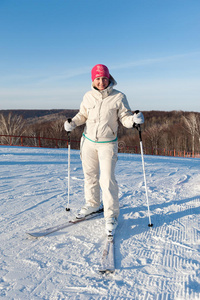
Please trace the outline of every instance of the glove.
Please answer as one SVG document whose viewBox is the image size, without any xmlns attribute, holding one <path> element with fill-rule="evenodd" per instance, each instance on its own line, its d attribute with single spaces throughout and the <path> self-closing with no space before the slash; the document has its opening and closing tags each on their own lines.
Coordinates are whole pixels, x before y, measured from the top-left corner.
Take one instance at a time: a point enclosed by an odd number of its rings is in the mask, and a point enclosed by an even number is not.
<svg viewBox="0 0 200 300">
<path fill-rule="evenodd" d="M 67 122 L 66 120 L 64 124 L 64 128 L 67 132 L 71 132 L 76 126 L 75 121 L 74 123 L 70 117 L 68 120 L 67 118 Z"/>
<path fill-rule="evenodd" d="M 133 127 L 134 125 L 135 124 L 143 124 L 144 122 L 144 117 L 142 113 L 143 112 L 141 112 L 137 110 L 137 112 L 136 110 L 133 116 L 133 124 L 134 122 Z"/>
</svg>

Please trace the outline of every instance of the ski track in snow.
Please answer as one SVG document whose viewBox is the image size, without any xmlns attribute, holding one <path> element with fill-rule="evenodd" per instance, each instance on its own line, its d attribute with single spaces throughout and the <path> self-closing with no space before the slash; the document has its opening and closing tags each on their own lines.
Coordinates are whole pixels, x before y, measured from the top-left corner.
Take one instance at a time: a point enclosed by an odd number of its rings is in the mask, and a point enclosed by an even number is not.
<svg viewBox="0 0 200 300">
<path fill-rule="evenodd" d="M 150 207 L 153 228 L 147 227 L 149 223 L 141 159 L 140 155 L 120 154 L 116 170 L 116 175 L 119 186 L 119 193 L 120 203 L 124 205 L 121 209 L 115 243 L 116 263 L 116 271 L 112 276 L 101 275 L 96 272 L 100 264 L 105 234 L 104 229 L 104 221 L 102 217 L 80 223 L 40 239 L 28 238 L 26 232 L 33 229 L 45 228 L 62 223 L 70 219 L 84 203 L 84 179 L 78 150 L 71 150 L 71 163 L 70 212 L 65 211 L 67 204 L 67 186 L 68 182 L 67 149 L 46 149 L 0 146 L 0 175 L 1 179 L 0 192 L 0 219 L 1 223 L 0 240 L 0 299 L 36 300 L 45 299 L 125 299 L 148 300 L 165 300 L 200 299 L 200 159 L 144 156 Z"/>
</svg>

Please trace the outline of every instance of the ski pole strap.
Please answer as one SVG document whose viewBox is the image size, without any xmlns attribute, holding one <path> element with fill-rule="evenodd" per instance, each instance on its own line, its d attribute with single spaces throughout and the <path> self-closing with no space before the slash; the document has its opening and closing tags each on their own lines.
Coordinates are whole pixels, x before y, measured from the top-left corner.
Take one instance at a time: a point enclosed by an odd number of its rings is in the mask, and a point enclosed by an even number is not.
<svg viewBox="0 0 200 300">
<path fill-rule="evenodd" d="M 93 140 L 89 138 L 83 133 L 83 136 L 90 141 L 94 143 L 108 143 L 117 141 L 118 140 L 117 136 L 114 140 L 106 141 L 93 141 Z"/>
</svg>

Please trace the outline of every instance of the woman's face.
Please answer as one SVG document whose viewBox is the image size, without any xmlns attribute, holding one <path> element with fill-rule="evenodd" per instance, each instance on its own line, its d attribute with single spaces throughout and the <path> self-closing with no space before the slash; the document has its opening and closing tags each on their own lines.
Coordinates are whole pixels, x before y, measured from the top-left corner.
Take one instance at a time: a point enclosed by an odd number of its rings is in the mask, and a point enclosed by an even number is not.
<svg viewBox="0 0 200 300">
<path fill-rule="evenodd" d="M 106 77 L 98 77 L 94 79 L 93 83 L 95 87 L 99 90 L 103 90 L 107 88 L 109 84 L 109 79 Z"/>
</svg>

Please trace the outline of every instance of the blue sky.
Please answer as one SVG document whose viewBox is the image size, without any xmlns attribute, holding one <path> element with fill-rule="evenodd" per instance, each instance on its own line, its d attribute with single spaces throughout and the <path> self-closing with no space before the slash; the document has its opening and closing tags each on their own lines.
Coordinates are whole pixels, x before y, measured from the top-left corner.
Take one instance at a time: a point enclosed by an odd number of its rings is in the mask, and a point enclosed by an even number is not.
<svg viewBox="0 0 200 300">
<path fill-rule="evenodd" d="M 101 0 L 97 1 L 91 0 L 0 0 L 0 109 L 78 109 L 85 92 L 89 90 L 91 86 L 90 70 L 96 64 L 101 63 L 107 65 L 118 84 L 116 88 L 125 93 L 127 97 L 132 110 L 139 109 L 144 111 L 149 110 L 162 110 L 169 111 L 173 110 L 194 111 L 200 112 L 200 0 Z"/>
</svg>

